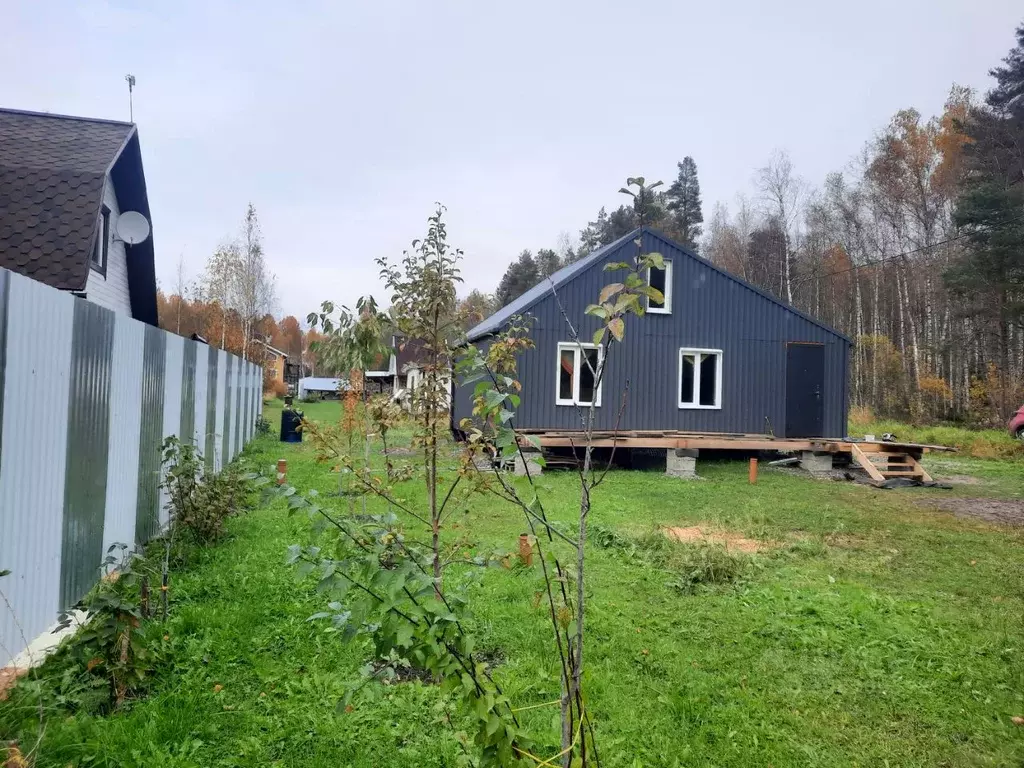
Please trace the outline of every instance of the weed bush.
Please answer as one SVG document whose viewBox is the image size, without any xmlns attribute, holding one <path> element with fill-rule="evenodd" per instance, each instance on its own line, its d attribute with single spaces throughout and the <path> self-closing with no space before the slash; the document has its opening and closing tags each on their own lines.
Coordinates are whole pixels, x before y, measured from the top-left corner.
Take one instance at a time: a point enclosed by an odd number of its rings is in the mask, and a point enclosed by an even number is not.
<svg viewBox="0 0 1024 768">
<path fill-rule="evenodd" d="M 222 539 L 226 519 L 251 507 L 251 489 L 248 479 L 233 465 L 226 466 L 220 473 L 204 472 L 203 458 L 195 447 L 172 436 L 165 440 L 163 450 L 163 464 L 166 469 L 162 485 L 168 494 L 168 502 L 173 538 L 184 539 L 200 545 L 208 545 Z"/>
<path fill-rule="evenodd" d="M 678 577 L 669 584 L 685 594 L 693 594 L 700 586 L 708 586 L 738 583 L 748 572 L 753 562 L 750 556 L 728 550 L 720 545 L 704 542 L 681 545 L 682 555 Z"/>
<path fill-rule="evenodd" d="M 139 555 L 129 552 L 125 544 L 113 544 L 103 564 L 105 575 L 80 603 L 80 607 L 90 615 L 89 621 L 74 637 L 68 652 L 84 669 L 86 677 L 79 681 L 82 698 L 88 699 L 89 690 L 97 694 L 105 687 L 107 696 L 94 697 L 93 705 L 100 711 L 120 708 L 125 700 L 143 691 L 163 654 L 162 634 L 156 626 L 147 621 L 149 615 L 148 594 L 149 576 Z M 63 629 L 73 625 L 73 615 L 71 611 L 61 614 L 59 628 Z"/>
<path fill-rule="evenodd" d="M 270 423 L 262 414 L 258 414 L 255 421 L 255 432 L 257 436 L 265 436 L 270 434 L 272 430 L 272 427 Z"/>
<path fill-rule="evenodd" d="M 318 403 L 322 401 L 322 396 L 317 392 L 308 392 L 304 397 L 299 398 L 299 402 L 306 403 Z"/>
</svg>

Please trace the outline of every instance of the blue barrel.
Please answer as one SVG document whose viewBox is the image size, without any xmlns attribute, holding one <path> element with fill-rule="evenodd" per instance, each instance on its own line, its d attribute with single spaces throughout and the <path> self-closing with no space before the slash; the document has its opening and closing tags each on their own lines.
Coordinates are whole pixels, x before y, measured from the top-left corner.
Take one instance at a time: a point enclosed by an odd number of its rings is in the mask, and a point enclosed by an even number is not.
<svg viewBox="0 0 1024 768">
<path fill-rule="evenodd" d="M 284 409 L 281 414 L 280 441 L 290 443 L 298 443 L 302 442 L 302 433 L 300 427 L 303 414 L 300 410 Z"/>
</svg>

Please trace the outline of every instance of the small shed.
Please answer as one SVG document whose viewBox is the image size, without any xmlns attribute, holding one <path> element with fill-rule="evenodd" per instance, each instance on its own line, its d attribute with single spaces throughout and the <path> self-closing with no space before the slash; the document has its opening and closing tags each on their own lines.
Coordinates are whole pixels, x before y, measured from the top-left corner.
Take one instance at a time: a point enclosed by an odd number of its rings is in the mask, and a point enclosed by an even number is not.
<svg viewBox="0 0 1024 768">
<path fill-rule="evenodd" d="M 305 377 L 298 380 L 298 398 L 303 399 L 314 393 L 320 397 L 337 398 L 340 392 L 346 391 L 349 387 L 347 379 L 326 377 Z"/>
<path fill-rule="evenodd" d="M 522 385 L 521 403 L 516 413 L 516 426 L 527 431 L 574 431 L 582 428 L 578 406 L 596 405 L 596 429 L 606 430 L 770 435 L 790 438 L 841 437 L 847 432 L 849 337 L 704 259 L 647 226 L 629 234 L 556 272 L 468 332 L 469 343 L 485 346 L 516 315 L 531 315 L 534 348 L 520 355 L 518 375 Z M 634 260 L 639 237 L 643 251 L 662 253 L 666 269 L 652 271 L 647 280 L 665 294 L 664 304 L 648 306 L 644 317 L 628 316 L 624 341 L 600 349 L 589 342 L 599 322 L 584 312 L 616 274 L 604 271 L 605 263 Z M 453 428 L 472 413 L 472 386 L 456 389 Z M 607 353 L 609 362 L 599 387 L 586 364 L 595 365 Z M 575 325 L 579 340 L 572 334 L 566 317 Z"/>
</svg>

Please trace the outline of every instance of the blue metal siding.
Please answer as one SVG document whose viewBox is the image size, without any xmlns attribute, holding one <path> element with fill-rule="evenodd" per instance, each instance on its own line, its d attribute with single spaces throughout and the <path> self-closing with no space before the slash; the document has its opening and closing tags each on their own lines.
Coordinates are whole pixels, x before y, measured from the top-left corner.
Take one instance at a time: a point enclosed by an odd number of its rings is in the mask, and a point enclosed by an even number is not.
<svg viewBox="0 0 1024 768">
<path fill-rule="evenodd" d="M 844 337 L 683 251 L 647 230 L 642 234 L 644 252 L 656 251 L 672 261 L 672 313 L 627 317 L 624 343 L 610 345 L 596 426 L 603 429 L 619 428 L 625 430 L 680 430 L 700 432 L 765 433 L 769 426 L 778 435 L 784 434 L 786 399 L 786 344 L 795 341 L 820 343 L 825 346 L 824 434 L 841 437 L 846 431 L 846 377 L 849 342 Z M 555 404 L 557 342 L 573 339 L 561 311 L 575 323 L 581 340 L 590 340 L 599 321 L 585 314 L 586 305 L 595 302 L 602 287 L 616 279 L 615 274 L 602 271 L 605 263 L 634 259 L 637 245 L 631 239 L 608 251 L 588 268 L 575 274 L 558 288 L 558 301 L 549 293 L 526 311 L 535 318 L 532 335 L 537 348 L 522 355 L 519 370 L 523 391 L 517 426 L 536 429 L 580 429 L 577 408 Z M 722 401 L 720 409 L 678 409 L 678 352 L 681 347 L 721 349 L 723 353 Z M 469 392 L 456 394 L 455 421 L 470 415 Z M 618 419 L 623 391 L 626 395 L 625 407 Z"/>
</svg>

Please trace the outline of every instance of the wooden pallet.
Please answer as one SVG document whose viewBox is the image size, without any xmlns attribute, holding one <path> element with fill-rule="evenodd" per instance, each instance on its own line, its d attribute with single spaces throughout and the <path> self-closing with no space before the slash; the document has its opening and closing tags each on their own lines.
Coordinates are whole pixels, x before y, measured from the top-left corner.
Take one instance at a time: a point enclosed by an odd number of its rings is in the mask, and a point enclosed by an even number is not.
<svg viewBox="0 0 1024 768">
<path fill-rule="evenodd" d="M 894 445 L 890 447 L 882 443 L 870 444 L 869 450 L 867 446 L 851 442 L 850 456 L 871 478 L 876 484 L 880 484 L 891 478 L 903 477 L 924 482 L 932 482 L 932 478 L 919 463 L 920 456 L 914 456 L 913 452 L 901 446 Z"/>
</svg>

